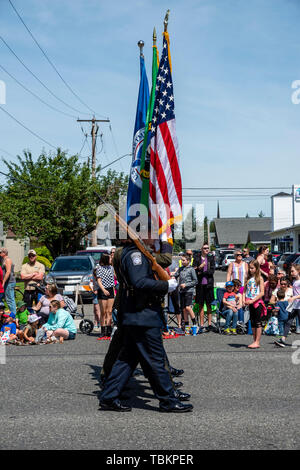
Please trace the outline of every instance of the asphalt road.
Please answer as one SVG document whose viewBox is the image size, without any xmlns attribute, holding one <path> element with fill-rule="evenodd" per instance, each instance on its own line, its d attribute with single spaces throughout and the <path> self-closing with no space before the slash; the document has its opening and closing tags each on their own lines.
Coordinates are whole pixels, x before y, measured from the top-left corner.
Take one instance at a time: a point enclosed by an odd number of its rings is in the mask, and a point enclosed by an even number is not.
<svg viewBox="0 0 300 470">
<path fill-rule="evenodd" d="M 292 355 L 297 350 L 290 348 L 277 350 L 273 344 L 273 338 L 263 336 L 261 350 L 250 351 L 245 347 L 250 343 L 251 336 L 229 337 L 211 333 L 165 340 L 165 346 L 173 366 L 185 369 L 183 390 L 192 394 L 193 412 L 181 415 L 171 414 L 161 414 L 147 382 L 143 376 L 130 380 L 128 396 L 132 397 L 128 401 L 133 407 L 132 412 L 123 414 L 100 411 L 98 398 L 99 388 L 98 379 L 101 365 L 108 346 L 108 341 L 98 341 L 96 334 L 86 336 L 79 333 L 75 341 L 66 342 L 62 344 L 19 347 L 6 345 L 6 364 L 0 366 L 2 436 L 10 436 L 0 440 L 0 449 L 112 449 L 181 450 L 204 449 L 298 449 L 300 445 L 299 428 L 300 408 L 299 379 L 300 365 L 293 364 Z M 290 343 L 300 338 L 293 334 L 289 339 Z M 300 347 L 297 360 L 300 364 Z"/>
<path fill-rule="evenodd" d="M 0 371 L 2 436 L 9 436 L 9 439 L 0 439 L 0 449 L 20 449 L 165 450 L 222 449 L 299 449 L 300 401 L 299 389 L 300 367 L 300 348 L 277 349 L 273 344 L 274 338 L 263 335 L 261 350 L 247 351 L 251 336 L 224 336 L 212 333 L 165 340 L 165 345 L 172 366 L 185 369 L 183 391 L 191 393 L 194 412 L 185 414 L 161 414 L 146 379 L 142 376 L 129 380 L 126 402 L 133 406 L 132 413 L 120 413 L 99 411 L 99 373 L 109 342 L 97 340 L 98 334 L 94 332 L 89 336 L 78 333 L 76 340 L 55 345 L 28 346 L 24 347 L 6 346 L 6 364 L 0 364 Z M 86 316 L 92 318 L 92 305 L 84 305 Z M 225 273 L 217 272 L 215 276 L 216 283 L 225 279 Z M 298 335 L 291 335 L 287 341 L 291 344 L 300 339 Z"/>
</svg>

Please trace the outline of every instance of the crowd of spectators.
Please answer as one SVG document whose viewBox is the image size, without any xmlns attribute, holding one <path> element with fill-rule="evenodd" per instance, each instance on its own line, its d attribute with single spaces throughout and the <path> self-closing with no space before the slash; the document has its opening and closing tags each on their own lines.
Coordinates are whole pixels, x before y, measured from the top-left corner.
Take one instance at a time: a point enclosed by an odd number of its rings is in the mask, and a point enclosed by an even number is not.
<svg viewBox="0 0 300 470">
<path fill-rule="evenodd" d="M 249 319 L 248 330 L 252 331 L 254 342 L 248 346 L 257 349 L 260 345 L 260 337 L 270 317 L 276 318 L 278 338 L 284 347 L 287 330 L 292 325 L 291 317 L 296 318 L 296 332 L 300 333 L 299 313 L 300 297 L 299 291 L 300 267 L 295 265 L 291 271 L 292 277 L 287 276 L 285 272 L 276 268 L 269 256 L 269 249 L 265 246 L 261 247 L 256 259 L 250 256 L 247 248 L 235 250 L 235 260 L 229 265 L 221 301 L 216 295 L 214 276 L 216 267 L 215 256 L 208 244 L 204 243 L 199 252 L 193 253 L 190 249 L 181 255 L 178 266 L 169 274 L 178 281 L 178 288 L 169 295 L 169 307 L 172 303 L 176 315 L 178 328 L 186 335 L 191 334 L 191 326 L 196 327 L 199 334 L 214 331 L 213 307 L 218 302 L 223 320 L 222 333 L 236 335 L 238 332 L 237 325 L 246 325 Z M 35 250 L 28 251 L 28 262 L 23 264 L 20 277 L 24 282 L 24 299 L 15 303 L 14 288 L 16 283 L 13 264 L 6 249 L 2 247 L 0 254 L 0 329 L 1 341 L 17 344 L 30 344 L 62 342 L 67 339 L 71 340 L 76 337 L 76 328 L 73 318 L 68 311 L 63 296 L 59 294 L 55 285 L 46 285 L 45 294 L 38 298 L 35 284 L 43 279 L 45 271 L 44 265 L 38 262 Z M 118 284 L 113 267 L 113 260 L 115 249 L 109 254 L 103 254 L 94 270 L 92 283 L 95 329 L 103 337 L 108 337 L 112 334 L 114 301 Z M 5 297 L 8 309 L 6 311 L 3 301 Z"/>
<path fill-rule="evenodd" d="M 277 269 L 272 260 L 267 246 L 261 246 L 256 259 L 250 256 L 248 248 L 241 250 L 237 249 L 234 254 L 235 259 L 228 267 L 225 285 L 219 305 L 223 320 L 222 333 L 237 335 L 237 325 L 244 325 L 239 331 L 246 332 L 245 326 L 248 326 L 248 331 L 252 331 L 254 342 L 248 346 L 252 348 L 260 348 L 260 340 L 263 330 L 267 331 L 268 321 L 276 319 L 277 331 L 277 336 L 285 338 L 286 323 L 291 325 L 291 317 L 296 318 L 296 333 L 300 334 L 300 328 L 298 303 L 299 295 L 297 286 L 299 281 L 296 273 L 300 272 L 300 266 L 295 266 L 290 272 L 295 274 L 288 276 L 282 269 Z M 193 326 L 198 322 L 198 334 L 214 330 L 212 319 L 212 306 L 217 304 L 217 299 L 214 279 L 215 267 L 215 259 L 214 254 L 210 252 L 208 244 L 204 243 L 200 252 L 193 254 L 189 252 L 182 255 L 178 268 L 171 273 L 180 282 L 176 294 L 172 293 L 172 302 L 175 308 L 174 296 L 178 295 L 178 302 L 181 315 L 181 324 L 177 323 L 185 332 L 185 334 L 190 334 L 190 318 Z M 194 317 L 195 305 L 199 305 L 199 318 Z M 178 319 L 178 312 L 174 310 Z"/>
<path fill-rule="evenodd" d="M 43 280 L 45 273 L 45 268 L 43 264 L 37 261 L 37 255 L 35 250 L 29 250 L 28 255 L 28 261 L 22 265 L 20 277 L 24 284 L 24 291 L 23 300 L 15 301 L 15 293 L 16 281 L 14 273 L 14 266 L 9 256 L 6 248 L 0 248 L 0 342 L 7 344 L 26 345 L 54 343 L 57 342 L 61 343 L 65 340 L 70 340 L 75 339 L 77 330 L 74 321 L 65 304 L 63 296 L 58 294 L 56 285 L 46 285 L 44 295 L 40 295 L 36 287 Z M 4 298 L 7 305 L 7 310 L 5 309 Z"/>
</svg>

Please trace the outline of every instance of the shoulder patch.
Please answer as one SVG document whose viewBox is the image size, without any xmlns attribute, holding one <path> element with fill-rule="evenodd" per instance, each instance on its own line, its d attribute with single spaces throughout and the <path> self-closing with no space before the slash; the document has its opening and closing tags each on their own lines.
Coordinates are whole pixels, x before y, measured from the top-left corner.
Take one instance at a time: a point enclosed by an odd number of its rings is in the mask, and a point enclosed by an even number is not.
<svg viewBox="0 0 300 470">
<path fill-rule="evenodd" d="M 142 259 L 141 252 L 135 252 L 131 254 L 131 258 L 134 266 L 143 264 L 142 263 Z"/>
</svg>

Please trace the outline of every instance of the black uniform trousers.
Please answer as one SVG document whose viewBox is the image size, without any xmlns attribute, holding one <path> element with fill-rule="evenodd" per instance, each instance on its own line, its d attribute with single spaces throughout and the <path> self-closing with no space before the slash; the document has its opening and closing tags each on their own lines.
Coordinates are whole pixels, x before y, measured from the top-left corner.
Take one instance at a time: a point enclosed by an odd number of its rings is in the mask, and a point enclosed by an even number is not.
<svg viewBox="0 0 300 470">
<path fill-rule="evenodd" d="M 124 334 L 122 348 L 109 376 L 105 382 L 104 388 L 101 397 L 101 401 L 108 402 L 117 399 L 120 395 L 138 364 L 140 363 L 145 375 L 148 379 L 153 391 L 162 405 L 171 407 L 179 401 L 175 396 L 171 379 L 169 373 L 165 367 L 165 352 L 160 328 L 156 327 L 128 326 L 122 326 Z"/>
<path fill-rule="evenodd" d="M 108 378 L 122 348 L 124 336 L 123 326 L 118 326 L 118 327 L 109 343 L 109 348 L 105 356 L 103 364 L 101 371 L 101 379 L 104 381 Z M 165 368 L 167 369 L 174 389 L 174 385 L 173 378 L 170 371 L 171 367 L 166 352 L 165 353 Z"/>
</svg>

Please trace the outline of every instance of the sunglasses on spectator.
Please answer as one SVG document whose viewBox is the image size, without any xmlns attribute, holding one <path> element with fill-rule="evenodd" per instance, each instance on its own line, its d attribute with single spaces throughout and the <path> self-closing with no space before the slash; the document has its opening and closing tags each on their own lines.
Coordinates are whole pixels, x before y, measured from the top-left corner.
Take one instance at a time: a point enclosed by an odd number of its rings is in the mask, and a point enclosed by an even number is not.
<svg viewBox="0 0 300 470">
<path fill-rule="evenodd" d="M 209 247 L 203 247 L 204 250 L 209 250 Z"/>
</svg>

